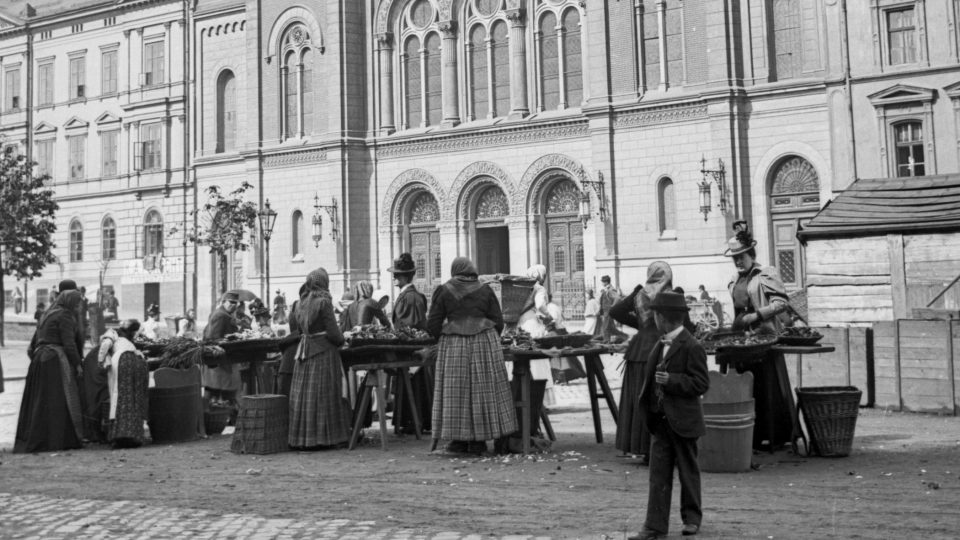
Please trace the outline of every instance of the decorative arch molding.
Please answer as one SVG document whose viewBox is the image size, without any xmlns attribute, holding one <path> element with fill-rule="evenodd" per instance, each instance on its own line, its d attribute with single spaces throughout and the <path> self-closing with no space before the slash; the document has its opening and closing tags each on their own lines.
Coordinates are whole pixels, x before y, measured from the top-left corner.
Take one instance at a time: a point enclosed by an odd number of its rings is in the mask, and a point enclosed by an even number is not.
<svg viewBox="0 0 960 540">
<path fill-rule="evenodd" d="M 384 202 L 381 217 L 381 223 L 387 225 L 398 225 L 403 223 L 402 214 L 406 202 L 418 191 L 425 190 L 433 195 L 442 210 L 446 205 L 446 194 L 441 185 L 430 173 L 423 169 L 415 168 L 404 171 L 393 180 L 385 193 L 383 200 Z"/>
<path fill-rule="evenodd" d="M 390 31 L 397 16 L 411 0 L 382 0 L 378 7 L 375 21 L 376 35 Z M 461 12 L 462 8 L 463 0 L 430 0 L 434 6 L 439 16 L 439 21 L 448 21 L 454 19 L 453 14 Z M 518 4 L 518 0 L 507 0 L 508 6 Z"/>
<path fill-rule="evenodd" d="M 828 200 L 831 190 L 831 184 L 828 175 L 831 170 L 828 163 L 817 150 L 808 144 L 797 141 L 786 141 L 774 145 L 763 154 L 754 169 L 754 175 L 752 181 L 751 194 L 755 202 L 765 200 L 770 194 L 771 183 L 777 168 L 785 160 L 792 157 L 798 157 L 808 162 L 817 173 L 819 181 L 819 188 L 822 202 Z M 762 212 L 766 212 L 766 208 L 756 208 Z"/>
<path fill-rule="evenodd" d="M 539 207 L 544 189 L 557 177 L 557 173 L 564 174 L 572 179 L 582 191 L 584 181 L 590 178 L 582 164 L 574 159 L 562 154 L 548 154 L 534 161 L 524 173 L 519 186 L 519 192 L 526 198 L 522 203 L 526 214 L 537 214 L 541 211 Z"/>
<path fill-rule="evenodd" d="M 295 6 L 288 9 L 278 16 L 271 29 L 267 45 L 266 56 L 268 60 L 277 55 L 277 51 L 281 36 L 286 29 L 292 24 L 296 22 L 300 22 L 306 26 L 310 32 L 311 40 L 318 48 L 318 52 L 323 53 L 325 48 L 323 34 L 320 29 L 320 26 L 313 12 L 306 8 L 301 6 Z"/>
<path fill-rule="evenodd" d="M 450 194 L 457 198 L 457 206 L 443 207 L 444 220 L 463 219 L 468 219 L 470 215 L 470 206 L 475 196 L 482 187 L 489 185 L 497 185 L 507 197 L 510 204 L 510 213 L 519 215 L 523 215 L 523 198 L 521 192 L 503 169 L 497 164 L 487 161 L 479 161 L 470 164 L 461 171 L 456 178 L 450 190 Z"/>
<path fill-rule="evenodd" d="M 778 161 L 769 173 L 768 190 L 771 196 L 786 194 L 805 193 L 813 192 L 819 193 L 820 185 L 819 176 L 815 168 L 808 160 L 796 155 L 788 155 Z"/>
</svg>

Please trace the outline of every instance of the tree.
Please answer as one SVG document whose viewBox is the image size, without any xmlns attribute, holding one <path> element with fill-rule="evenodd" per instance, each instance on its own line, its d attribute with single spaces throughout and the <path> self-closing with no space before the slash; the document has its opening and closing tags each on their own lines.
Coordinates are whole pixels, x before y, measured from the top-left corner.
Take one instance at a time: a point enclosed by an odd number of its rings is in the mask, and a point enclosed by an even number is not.
<svg viewBox="0 0 960 540">
<path fill-rule="evenodd" d="M 28 162 L 24 156 L 14 152 L 14 147 L 5 148 L 0 157 L 0 206 L 3 210 L 0 214 L 0 244 L 5 246 L 0 267 L 0 344 L 3 343 L 3 313 L 5 309 L 3 290 L 3 276 L 9 275 L 28 280 L 40 277 L 42 269 L 48 264 L 55 262 L 53 235 L 56 230 L 54 216 L 59 207 L 54 198 L 54 191 L 45 187 L 50 179 L 48 175 L 34 173 L 35 162 Z"/>
<path fill-rule="evenodd" d="M 255 203 L 244 200 L 244 194 L 255 186 L 244 181 L 238 188 L 224 195 L 220 187 L 215 185 L 206 189 L 208 200 L 200 210 L 209 217 L 209 224 L 187 234 L 188 241 L 207 246 L 212 254 L 216 256 L 219 279 L 219 293 L 227 291 L 227 275 L 226 271 L 227 253 L 231 251 L 245 251 L 249 246 L 246 240 L 257 225 L 258 208 Z"/>
</svg>

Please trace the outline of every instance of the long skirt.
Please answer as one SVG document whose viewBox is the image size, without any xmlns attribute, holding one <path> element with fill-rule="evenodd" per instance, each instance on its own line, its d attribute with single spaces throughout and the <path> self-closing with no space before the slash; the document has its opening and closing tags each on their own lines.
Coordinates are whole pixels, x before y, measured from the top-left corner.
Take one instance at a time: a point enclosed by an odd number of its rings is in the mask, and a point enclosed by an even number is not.
<svg viewBox="0 0 960 540">
<path fill-rule="evenodd" d="M 295 363 L 289 398 L 289 427 L 288 444 L 293 447 L 311 447 L 336 445 L 348 441 L 351 430 L 350 422 L 352 411 L 348 400 L 343 397 L 341 361 L 336 348 L 329 346 L 312 349 L 319 352 Z"/>
<path fill-rule="evenodd" d="M 736 366 L 738 374 L 748 371 L 754 374 L 755 425 L 753 445 L 754 449 L 774 449 L 790 442 L 793 425 L 792 411 L 795 407 L 788 374 L 783 354 L 776 352 L 768 352 L 763 361 L 749 364 L 745 366 Z"/>
<path fill-rule="evenodd" d="M 651 439 L 651 435 L 644 416 L 641 412 L 639 398 L 642 387 L 646 362 L 628 361 L 625 365 L 619 408 L 620 414 L 617 427 L 615 447 L 622 452 L 639 455 L 644 454 L 649 455 Z"/>
<path fill-rule="evenodd" d="M 144 423 L 147 419 L 149 372 L 147 365 L 144 359 L 133 353 L 124 353 L 119 360 L 117 378 L 117 405 L 115 418 L 111 423 L 109 433 L 109 440 L 118 446 L 133 447 L 142 445 L 144 437 Z"/>
<path fill-rule="evenodd" d="M 491 329 L 472 336 L 444 335 L 439 339 L 435 379 L 434 399 L 432 417 L 434 439 L 473 441 L 484 441 L 496 439 L 514 432 L 518 429 L 515 409 L 509 385 L 500 342 L 495 331 Z"/>
<path fill-rule="evenodd" d="M 107 439 L 103 427 L 109 419 L 103 415 L 104 407 L 109 412 L 109 391 L 106 373 L 99 365 L 99 345 L 89 351 L 84 359 L 83 393 L 85 398 L 84 403 L 84 435 L 89 441 L 100 442 Z"/>
<path fill-rule="evenodd" d="M 19 415 L 14 447 L 14 453 L 45 452 L 81 448 L 83 427 L 79 390 L 73 370 L 60 347 L 44 346 L 38 349 L 29 365 Z"/>
</svg>

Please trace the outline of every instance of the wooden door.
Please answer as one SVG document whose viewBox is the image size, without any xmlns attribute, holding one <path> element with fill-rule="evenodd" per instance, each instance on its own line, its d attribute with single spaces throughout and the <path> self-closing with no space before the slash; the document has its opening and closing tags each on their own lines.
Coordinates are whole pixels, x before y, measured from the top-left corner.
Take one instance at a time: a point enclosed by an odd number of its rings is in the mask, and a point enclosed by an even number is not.
<svg viewBox="0 0 960 540">
<path fill-rule="evenodd" d="M 545 259 L 548 270 L 548 287 L 554 302 L 562 308 L 565 319 L 582 320 L 585 302 L 584 289 L 584 267 L 583 228 L 581 222 L 575 217 L 547 218 L 547 251 Z"/>
<path fill-rule="evenodd" d="M 773 230 L 774 260 L 770 263 L 776 267 L 786 288 L 791 289 L 804 288 L 804 260 L 801 246 L 796 237 L 798 223 L 808 221 L 809 217 L 802 220 L 794 216 L 778 216 L 773 219 Z"/>
<path fill-rule="evenodd" d="M 425 294 L 429 301 L 435 287 L 441 284 L 442 272 L 442 264 L 440 258 L 440 244 L 439 233 L 434 227 L 429 228 L 412 228 L 410 234 L 411 254 L 416 265 L 416 273 L 414 279 L 414 284 L 417 289 Z"/>
</svg>

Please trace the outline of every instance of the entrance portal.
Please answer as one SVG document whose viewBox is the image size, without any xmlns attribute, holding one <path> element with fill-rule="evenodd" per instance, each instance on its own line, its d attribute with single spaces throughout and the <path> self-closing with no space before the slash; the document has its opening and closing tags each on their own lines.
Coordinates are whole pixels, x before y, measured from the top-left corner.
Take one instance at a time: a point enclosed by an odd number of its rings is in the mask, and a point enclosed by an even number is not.
<svg viewBox="0 0 960 540">
<path fill-rule="evenodd" d="M 509 231 L 507 226 L 485 227 L 478 227 L 476 231 L 477 237 L 477 266 L 480 274 L 491 274 L 502 273 L 506 274 L 510 272 L 509 245 Z"/>
</svg>

